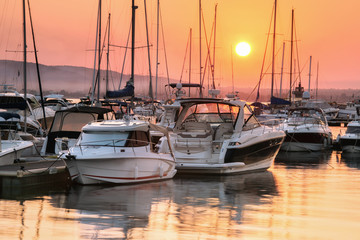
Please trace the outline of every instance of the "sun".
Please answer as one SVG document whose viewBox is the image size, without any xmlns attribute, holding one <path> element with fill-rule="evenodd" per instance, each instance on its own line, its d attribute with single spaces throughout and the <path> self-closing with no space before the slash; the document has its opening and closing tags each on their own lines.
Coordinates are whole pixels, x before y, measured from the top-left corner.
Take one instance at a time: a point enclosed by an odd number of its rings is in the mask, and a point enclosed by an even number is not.
<svg viewBox="0 0 360 240">
<path fill-rule="evenodd" d="M 246 56 L 250 53 L 251 49 L 250 45 L 246 42 L 241 42 L 237 44 L 235 49 L 236 53 L 240 56 Z"/>
</svg>

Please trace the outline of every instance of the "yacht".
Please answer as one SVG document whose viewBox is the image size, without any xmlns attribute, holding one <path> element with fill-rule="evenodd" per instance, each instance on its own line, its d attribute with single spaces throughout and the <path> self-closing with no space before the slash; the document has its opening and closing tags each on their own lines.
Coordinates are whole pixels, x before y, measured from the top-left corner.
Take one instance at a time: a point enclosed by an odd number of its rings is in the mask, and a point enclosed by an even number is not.
<svg viewBox="0 0 360 240">
<path fill-rule="evenodd" d="M 340 150 L 344 153 L 359 153 L 360 151 L 360 117 L 359 119 L 360 113 L 360 106 L 356 107 L 356 112 L 355 117 L 356 119 L 352 121 L 347 124 L 346 131 L 344 135 L 339 134 L 336 140 L 339 146 Z"/>
<path fill-rule="evenodd" d="M 130 119 L 125 117 L 123 120 L 107 120 L 89 123 L 82 128 L 81 134 L 75 146 L 71 147 L 68 153 L 63 156 L 67 164 L 71 176 L 74 181 L 84 185 L 91 184 L 112 183 L 116 184 L 125 183 L 135 183 L 159 180 L 169 179 L 173 177 L 176 172 L 174 159 L 171 153 L 161 153 L 157 152 L 150 140 L 150 126 L 156 127 L 158 131 L 160 127 L 149 123 L 150 122 Z"/>
<path fill-rule="evenodd" d="M 228 100 L 209 98 L 190 98 L 188 99 L 179 99 L 178 102 L 181 106 L 181 110 L 175 123 L 173 130 L 169 135 L 170 141 L 170 147 L 174 154 L 176 161 L 176 168 L 179 173 L 224 174 L 238 173 L 263 170 L 267 169 L 272 165 L 273 161 L 276 156 L 285 137 L 284 132 L 270 127 L 261 125 L 248 105 L 244 102 L 236 100 Z M 159 141 L 156 147 L 162 152 L 167 152 L 169 147 L 164 136 Z"/>
<path fill-rule="evenodd" d="M 327 120 L 324 113 L 322 109 L 318 108 L 304 107 L 298 107 L 289 109 L 288 117 L 280 127 L 280 129 L 284 130 L 286 134 L 286 137 L 281 147 L 281 150 L 288 151 L 320 151 L 331 147 L 332 143 L 332 134 L 331 130 L 328 125 Z"/>
<path fill-rule="evenodd" d="M 345 134 L 341 136 L 338 137 L 338 141 L 340 146 L 343 153 L 349 152 L 350 153 L 359 153 L 360 151 L 360 122 L 359 120 L 355 120 L 348 123 Z"/>
</svg>

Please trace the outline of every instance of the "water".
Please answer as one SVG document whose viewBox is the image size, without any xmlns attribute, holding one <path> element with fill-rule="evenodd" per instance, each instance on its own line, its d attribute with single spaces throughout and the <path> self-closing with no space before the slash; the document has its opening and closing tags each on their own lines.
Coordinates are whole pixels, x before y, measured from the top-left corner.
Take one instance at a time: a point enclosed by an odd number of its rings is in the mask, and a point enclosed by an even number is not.
<svg viewBox="0 0 360 240">
<path fill-rule="evenodd" d="M 317 154 L 298 153 L 292 154 L 280 154 L 274 165 L 267 172 L 222 177 L 178 176 L 171 180 L 133 185 L 117 186 L 74 186 L 69 189 L 41 189 L 22 192 L 3 193 L 0 202 L 0 239 L 184 239 L 360 239 L 359 229 L 360 225 L 360 155 L 343 155 L 334 151 Z"/>
</svg>

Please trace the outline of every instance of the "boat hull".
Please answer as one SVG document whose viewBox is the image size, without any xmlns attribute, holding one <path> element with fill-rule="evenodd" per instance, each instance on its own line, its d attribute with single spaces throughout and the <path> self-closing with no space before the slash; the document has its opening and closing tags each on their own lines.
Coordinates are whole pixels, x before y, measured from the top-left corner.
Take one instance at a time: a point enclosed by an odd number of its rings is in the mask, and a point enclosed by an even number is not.
<svg viewBox="0 0 360 240">
<path fill-rule="evenodd" d="M 194 163 L 181 161 L 176 163 L 176 168 L 181 175 L 181 173 L 214 174 L 225 174 L 246 173 L 251 172 L 262 171 L 266 170 L 271 167 L 278 152 L 279 152 L 281 144 L 284 138 L 284 134 L 280 133 L 278 137 L 268 139 L 259 143 L 255 144 L 251 141 L 242 145 L 234 147 L 227 147 L 224 160 L 224 163 Z"/>
<path fill-rule="evenodd" d="M 304 133 L 294 133 L 288 132 L 284 141 L 281 147 L 281 150 L 286 151 L 320 151 L 329 148 L 331 144 L 331 136 L 327 134 L 315 132 L 315 133 L 308 132 Z"/>
<path fill-rule="evenodd" d="M 172 178 L 176 174 L 175 163 L 170 156 L 168 157 L 164 156 L 160 158 L 149 152 L 148 156 L 140 157 L 125 157 L 118 156 L 114 157 L 104 156 L 101 158 L 86 158 L 82 157 L 76 158 L 68 158 L 66 161 L 72 180 L 84 185 L 91 184 L 96 184 L 111 183 L 116 184 L 135 183 L 159 180 L 163 180 Z"/>
<path fill-rule="evenodd" d="M 359 153 L 360 151 L 360 138 L 351 138 L 343 136 L 345 137 L 341 138 L 340 139 L 340 145 L 343 152 L 354 153 Z"/>
</svg>

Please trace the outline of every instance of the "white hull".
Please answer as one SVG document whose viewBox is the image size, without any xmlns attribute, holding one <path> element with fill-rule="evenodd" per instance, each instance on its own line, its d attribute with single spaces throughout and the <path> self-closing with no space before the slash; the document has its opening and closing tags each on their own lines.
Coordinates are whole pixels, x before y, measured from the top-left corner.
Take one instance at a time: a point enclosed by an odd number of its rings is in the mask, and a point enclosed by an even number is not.
<svg viewBox="0 0 360 240">
<path fill-rule="evenodd" d="M 252 164 L 246 165 L 242 162 L 233 163 L 215 164 L 203 164 L 181 163 L 177 163 L 176 168 L 182 173 L 188 173 L 211 174 L 225 174 L 246 173 L 251 172 L 262 171 L 266 170 L 272 166 L 275 156 L 274 156 Z"/>
<path fill-rule="evenodd" d="M 270 168 L 277 154 L 280 149 L 280 145 L 284 137 L 284 132 L 269 132 L 265 133 L 259 128 L 259 134 L 254 134 L 244 135 L 243 137 L 227 140 L 223 143 L 221 148 L 216 150 L 221 153 L 219 154 L 213 153 L 215 149 L 210 142 L 209 147 L 204 146 L 197 148 L 198 152 L 191 147 L 196 147 L 196 143 L 188 144 L 188 148 L 181 152 L 177 151 L 179 146 L 172 148 L 175 149 L 176 169 L 181 173 L 217 174 L 225 174 L 242 173 L 258 171 L 262 171 Z M 229 141 L 240 142 L 242 143 L 238 146 L 229 146 Z M 231 158 L 230 156 L 226 161 L 227 152 L 231 151 L 234 151 Z M 261 153 L 261 158 L 256 153 L 256 152 Z M 258 149 L 254 151 L 254 147 Z M 186 150 L 189 154 L 186 154 Z"/>
<path fill-rule="evenodd" d="M 118 156 L 111 157 L 104 155 L 100 158 L 88 158 L 88 159 L 81 157 L 75 159 L 67 159 L 66 161 L 71 176 L 73 180 L 81 184 L 87 185 L 88 184 L 115 183 L 134 183 L 151 181 L 169 179 L 173 177 L 176 173 L 175 164 L 170 155 L 165 154 L 161 158 L 154 153 L 148 153 L 148 156 L 131 157 L 127 156 L 122 157 L 118 155 Z"/>
</svg>

